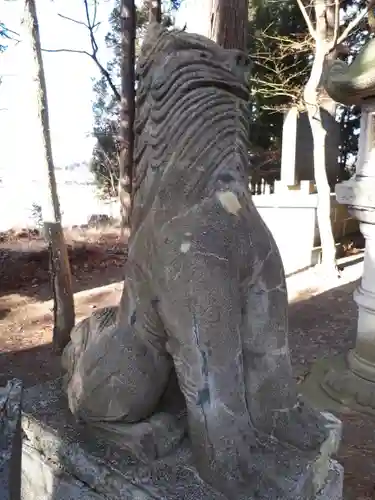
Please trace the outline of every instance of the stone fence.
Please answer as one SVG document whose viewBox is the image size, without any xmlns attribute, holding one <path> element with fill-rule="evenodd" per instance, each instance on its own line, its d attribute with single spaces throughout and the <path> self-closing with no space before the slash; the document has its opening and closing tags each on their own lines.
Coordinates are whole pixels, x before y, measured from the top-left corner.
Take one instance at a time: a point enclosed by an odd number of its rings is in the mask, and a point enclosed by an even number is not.
<svg viewBox="0 0 375 500">
<path fill-rule="evenodd" d="M 317 196 L 311 182 L 303 181 L 291 187 L 273 179 L 262 179 L 251 182 L 249 186 L 253 194 L 253 200 L 263 218 L 273 234 L 280 249 L 287 275 L 315 264 L 319 256 L 319 235 L 316 216 Z M 118 219 L 120 214 L 118 199 L 104 201 L 97 198 L 94 185 L 89 185 L 85 183 L 78 183 L 72 184 L 62 183 L 58 186 L 64 226 L 68 227 L 85 225 L 93 214 L 104 214 L 113 219 Z M 30 216 L 32 204 L 31 192 L 28 199 L 25 192 L 20 198 L 24 202 L 11 205 L 5 194 L 10 190 L 0 189 L 0 210 L 1 215 L 0 220 L 3 224 L 0 230 L 5 230 L 12 227 L 35 227 L 35 219 Z M 335 194 L 331 194 L 331 217 L 335 239 L 339 240 L 344 236 L 354 233 L 358 231 L 358 222 L 349 215 L 346 207 L 339 205 L 336 201 Z M 11 216 L 11 220 L 6 220 L 7 216 Z"/>
<path fill-rule="evenodd" d="M 254 202 L 262 217 L 272 233 L 279 247 L 287 276 L 318 263 L 320 252 L 320 241 L 317 220 L 317 210 L 318 196 L 310 182 L 303 181 L 298 186 L 284 186 L 276 182 L 274 194 L 262 194 L 253 197 Z M 359 230 L 358 222 L 350 216 L 346 207 L 339 204 L 334 193 L 331 193 L 331 220 L 334 235 L 336 242 L 348 235 L 355 233 Z"/>
</svg>

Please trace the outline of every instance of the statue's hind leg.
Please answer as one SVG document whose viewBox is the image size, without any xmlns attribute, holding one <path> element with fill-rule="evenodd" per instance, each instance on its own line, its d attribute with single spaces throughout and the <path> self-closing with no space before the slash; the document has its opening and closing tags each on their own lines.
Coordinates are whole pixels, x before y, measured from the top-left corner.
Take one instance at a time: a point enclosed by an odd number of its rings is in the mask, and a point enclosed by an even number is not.
<svg viewBox="0 0 375 500">
<path fill-rule="evenodd" d="M 254 275 L 250 275 L 242 284 L 243 308 L 243 315 L 241 328 L 243 343 L 244 383 L 246 390 L 249 411 L 255 426 L 258 430 L 274 437 L 284 443 L 306 450 L 317 450 L 325 437 L 324 420 L 320 413 L 310 407 L 298 392 L 296 382 L 293 377 L 288 344 L 288 304 L 286 287 L 282 265 L 278 250 L 270 234 L 270 250 Z"/>
<path fill-rule="evenodd" d="M 189 431 L 195 464 L 202 478 L 215 488 L 227 494 L 231 491 L 229 498 L 242 498 L 238 495 L 247 491 L 249 487 L 241 469 L 241 462 L 246 468 L 251 462 L 251 447 L 256 445 L 256 436 L 247 410 L 246 391 L 244 380 L 240 325 L 241 319 L 241 309 L 237 297 L 238 283 L 227 274 L 227 263 L 218 256 L 208 256 L 179 252 L 169 256 L 170 260 L 163 265 L 167 276 L 164 292 L 160 294 L 159 309 L 169 336 L 167 347 L 173 359 L 180 387 L 184 395 L 188 412 Z"/>
<path fill-rule="evenodd" d="M 165 349 L 166 336 L 162 325 L 153 305 L 153 298 L 148 289 L 147 281 L 138 268 L 128 263 L 125 283 L 116 326 L 106 326 L 98 335 L 92 335 L 78 359 L 74 361 L 74 371 L 68 384 L 67 390 L 70 409 L 78 417 L 87 421 L 111 421 L 136 422 L 151 415 L 166 388 L 172 364 L 171 360 Z"/>
<path fill-rule="evenodd" d="M 285 284 L 278 254 L 272 258 L 266 232 L 262 244 L 257 245 L 256 237 L 251 248 L 247 232 L 265 230 L 264 226 L 258 223 L 259 214 L 252 214 L 254 229 L 249 228 L 245 217 L 231 215 L 223 211 L 214 203 L 208 202 L 165 225 L 158 235 L 159 263 L 156 282 L 160 285 L 160 314 L 168 334 L 167 348 L 172 356 L 181 388 L 187 404 L 189 428 L 195 464 L 202 478 L 231 499 L 258 498 L 264 500 L 303 498 L 307 500 L 313 495 L 303 477 L 309 474 L 327 434 L 319 414 L 304 408 L 297 398 L 296 387 L 291 374 L 288 349 L 286 344 L 287 308 Z M 260 252 L 265 261 L 262 269 L 261 258 L 254 252 Z"/>
</svg>

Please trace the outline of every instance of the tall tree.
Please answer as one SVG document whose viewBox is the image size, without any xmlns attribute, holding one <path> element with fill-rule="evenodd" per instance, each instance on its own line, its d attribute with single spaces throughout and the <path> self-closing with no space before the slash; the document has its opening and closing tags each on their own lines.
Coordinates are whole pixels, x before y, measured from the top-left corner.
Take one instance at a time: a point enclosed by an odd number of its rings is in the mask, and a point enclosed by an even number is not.
<svg viewBox="0 0 375 500">
<path fill-rule="evenodd" d="M 120 14 L 121 24 L 121 46 L 122 52 L 121 75 L 121 98 L 120 121 L 120 162 L 119 195 L 121 208 L 122 230 L 129 223 L 131 210 L 132 199 L 133 162 L 134 140 L 134 131 L 133 131 L 135 107 L 135 51 L 136 29 L 136 9 L 134 0 L 121 0 Z"/>
<path fill-rule="evenodd" d="M 248 18 L 249 4 L 249 0 L 208 0 L 211 2 L 210 13 L 210 38 L 223 47 L 230 49 L 239 49 L 245 51 L 247 46 Z"/>
<path fill-rule="evenodd" d="M 48 242 L 50 251 L 51 275 L 54 303 L 54 314 L 53 345 L 56 352 L 60 353 L 70 340 L 70 334 L 74 325 L 75 317 L 71 275 L 68 255 L 61 223 L 61 211 L 58 197 L 51 143 L 47 94 L 37 14 L 35 0 L 25 0 L 25 6 L 24 23 L 30 39 L 35 66 L 35 80 L 39 114 L 40 135 L 42 140 L 44 167 L 49 189 L 43 204 L 43 216 L 45 236 Z"/>
<path fill-rule="evenodd" d="M 106 78 L 102 75 L 100 79 L 95 82 L 94 91 L 96 95 L 93 106 L 94 116 L 94 135 L 96 139 L 91 162 L 91 169 L 95 177 L 96 183 L 104 196 L 117 196 L 119 175 L 120 135 L 120 115 L 121 99 L 120 92 L 114 93 Z M 109 18 L 110 30 L 105 38 L 106 45 L 113 53 L 113 57 L 106 66 L 113 85 L 117 88 L 121 88 L 122 43 L 120 9 L 120 1 L 117 0 Z M 143 34 L 149 22 L 150 14 L 148 1 L 137 4 L 136 17 L 136 58 L 138 53 Z M 177 6 L 173 5 L 170 12 L 166 12 L 162 17 L 162 24 L 169 26 L 172 22 L 171 13 Z"/>
<path fill-rule="evenodd" d="M 371 0 L 347 25 L 343 30 L 340 24 L 340 8 L 347 4 L 346 0 L 316 0 L 310 1 L 296 0 L 306 21 L 310 34 L 314 41 L 314 57 L 309 78 L 304 89 L 304 100 L 308 115 L 313 138 L 313 147 L 314 173 L 318 196 L 317 216 L 322 248 L 322 265 L 327 272 L 336 272 L 336 252 L 330 217 L 331 192 L 326 173 L 326 139 L 327 133 L 322 114 L 322 105 L 327 109 L 331 108 L 332 113 L 336 108 L 334 103 L 328 99 L 322 87 L 323 72 L 326 58 L 337 58 L 341 53 L 343 48 L 342 44 L 365 17 L 370 7 L 375 3 Z"/>
<path fill-rule="evenodd" d="M 149 23 L 154 22 L 161 23 L 162 19 L 162 9 L 161 0 L 149 0 Z"/>
</svg>

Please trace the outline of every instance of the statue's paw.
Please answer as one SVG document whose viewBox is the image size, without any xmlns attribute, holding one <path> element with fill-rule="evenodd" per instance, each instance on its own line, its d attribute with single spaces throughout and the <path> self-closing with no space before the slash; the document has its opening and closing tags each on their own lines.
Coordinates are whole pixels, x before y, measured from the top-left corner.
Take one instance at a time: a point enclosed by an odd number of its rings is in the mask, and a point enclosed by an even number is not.
<svg viewBox="0 0 375 500">
<path fill-rule="evenodd" d="M 274 425 L 272 431 L 273 436 L 283 443 L 288 444 L 303 450 L 315 450 L 319 449 L 328 436 L 328 431 L 326 427 L 326 421 L 322 415 L 302 401 L 298 401 L 292 408 L 287 408 L 274 411 L 273 418 Z"/>
</svg>

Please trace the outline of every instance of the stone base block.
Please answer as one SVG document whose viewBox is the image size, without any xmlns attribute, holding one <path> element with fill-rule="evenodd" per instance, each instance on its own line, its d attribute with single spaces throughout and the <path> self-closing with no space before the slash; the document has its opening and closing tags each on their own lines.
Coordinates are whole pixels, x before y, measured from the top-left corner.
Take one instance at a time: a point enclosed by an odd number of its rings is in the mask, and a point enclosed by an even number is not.
<svg viewBox="0 0 375 500">
<path fill-rule="evenodd" d="M 113 500 L 123 499 L 146 500 L 226 500 L 225 497 L 200 479 L 192 463 L 188 439 L 181 430 L 184 426 L 176 415 L 163 416 L 163 412 L 140 424 L 127 425 L 125 433 L 118 431 L 119 443 L 110 442 L 101 435 L 94 435 L 91 428 L 74 422 L 57 381 L 32 388 L 25 392 L 23 423 L 24 436 L 22 469 L 23 487 L 22 500 Z M 299 496 L 294 500 L 342 500 L 343 469 L 339 464 L 331 460 L 323 453 L 312 466 L 317 470 L 311 476 L 323 485 L 316 497 L 303 498 Z M 335 417 L 326 416 L 332 427 L 331 441 L 339 440 L 340 431 Z M 121 436 L 133 437 L 126 446 Z M 250 490 L 248 500 L 255 500 Z M 270 496 L 267 500 L 281 500 Z"/>
<path fill-rule="evenodd" d="M 365 379 L 355 374 L 350 368 L 348 363 L 346 354 L 341 354 L 331 358 L 326 358 L 315 363 L 310 373 L 301 386 L 301 390 L 307 399 L 318 408 L 324 408 L 330 411 L 341 412 L 345 412 L 349 409 L 365 414 L 375 416 L 375 383 Z"/>
<path fill-rule="evenodd" d="M 65 472 L 55 464 L 51 463 L 47 458 L 43 458 L 39 451 L 24 444 L 22 452 L 22 489 L 21 496 L 22 500 L 104 500 L 103 496 L 96 493 L 90 489 L 80 481 Z"/>
<path fill-rule="evenodd" d="M 343 490 L 344 470 L 342 466 L 336 461 L 330 460 L 329 468 L 330 468 L 326 483 L 324 487 L 318 495 L 317 494 L 316 500 L 343 500 Z"/>
<path fill-rule="evenodd" d="M 106 500 L 110 497 L 97 493 L 89 488 L 82 482 L 58 468 L 54 467 L 48 459 L 43 459 L 38 451 L 24 444 L 23 452 L 22 493 L 22 500 Z M 330 461 L 329 468 L 330 468 L 329 475 L 323 488 L 320 493 L 316 496 L 316 500 L 342 500 L 343 496 L 343 467 L 335 461 Z M 189 485 L 185 483 L 185 490 L 180 498 L 193 498 L 197 500 L 203 499 L 208 500 L 213 498 L 218 499 L 223 497 L 217 495 L 212 497 L 208 488 L 206 491 L 202 488 L 200 497 L 189 497 Z M 152 497 L 151 495 L 134 493 L 133 497 L 125 496 L 120 498 L 144 499 L 159 498 L 164 500 L 168 498 L 178 498 L 178 495 L 164 497 L 161 492 L 159 497 Z"/>
<path fill-rule="evenodd" d="M 335 359 L 332 367 L 326 373 L 321 383 L 322 388 L 331 397 L 344 405 L 362 413 L 375 415 L 375 383 L 359 376 L 352 371 L 349 366 L 345 357 L 342 355 Z"/>
</svg>

